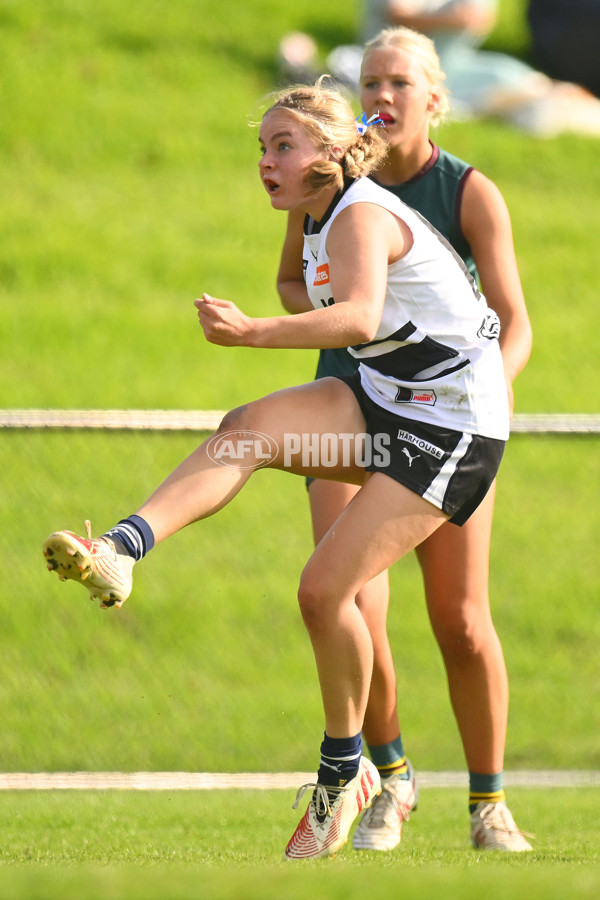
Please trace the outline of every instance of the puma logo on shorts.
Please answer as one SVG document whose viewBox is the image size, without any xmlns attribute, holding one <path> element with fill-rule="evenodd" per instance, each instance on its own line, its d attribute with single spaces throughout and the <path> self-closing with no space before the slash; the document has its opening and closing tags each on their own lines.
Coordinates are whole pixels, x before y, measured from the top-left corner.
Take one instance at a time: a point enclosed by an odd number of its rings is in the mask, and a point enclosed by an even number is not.
<svg viewBox="0 0 600 900">
<path fill-rule="evenodd" d="M 438 459 L 442 459 L 444 452 L 441 448 L 413 434 L 402 429 L 399 429 L 397 437 L 401 440 L 411 444 L 424 452 L 428 453 Z"/>
</svg>

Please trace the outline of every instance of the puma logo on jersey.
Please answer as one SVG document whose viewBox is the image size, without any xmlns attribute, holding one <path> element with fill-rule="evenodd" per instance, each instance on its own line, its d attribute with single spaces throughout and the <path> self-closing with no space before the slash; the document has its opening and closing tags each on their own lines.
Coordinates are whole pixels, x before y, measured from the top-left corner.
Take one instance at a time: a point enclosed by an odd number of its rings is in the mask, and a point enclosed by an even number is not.
<svg viewBox="0 0 600 900">
<path fill-rule="evenodd" d="M 411 467 L 414 460 L 418 458 L 420 458 L 420 454 L 415 454 L 417 455 L 412 456 L 409 451 L 406 447 L 402 447 L 402 453 L 408 458 L 409 462 L 409 468 Z"/>
<path fill-rule="evenodd" d="M 411 403 L 435 406 L 437 398 L 434 390 L 426 390 L 416 391 L 402 386 L 398 388 L 395 399 L 396 403 Z"/>
<path fill-rule="evenodd" d="M 329 265 L 326 263 L 319 266 L 317 266 L 314 281 L 312 286 L 317 286 L 329 283 Z"/>
</svg>

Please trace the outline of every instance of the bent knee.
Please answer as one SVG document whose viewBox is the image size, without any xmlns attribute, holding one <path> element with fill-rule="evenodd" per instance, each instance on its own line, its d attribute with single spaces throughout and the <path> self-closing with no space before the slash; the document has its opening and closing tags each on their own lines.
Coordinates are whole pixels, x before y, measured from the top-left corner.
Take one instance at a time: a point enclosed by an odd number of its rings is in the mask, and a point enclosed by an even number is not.
<svg viewBox="0 0 600 900">
<path fill-rule="evenodd" d="M 316 625 L 320 620 L 320 612 L 322 608 L 322 599 L 316 581 L 307 574 L 305 569 L 301 577 L 298 589 L 298 600 L 299 606 L 303 620 L 306 626 Z"/>
<path fill-rule="evenodd" d="M 468 657 L 482 654 L 491 643 L 498 640 L 494 626 L 490 618 L 486 616 L 480 619 L 479 617 L 470 619 L 461 617 L 457 618 L 450 617 L 434 624 L 433 630 L 440 649 L 444 655 L 450 654 L 456 657 Z"/>
<path fill-rule="evenodd" d="M 255 404 L 249 404 L 236 408 L 225 414 L 218 427 L 210 439 L 206 442 L 207 452 L 213 462 L 241 470 L 251 471 L 275 463 L 278 455 L 278 443 L 267 435 L 261 426 Z"/>
<path fill-rule="evenodd" d="M 246 431 L 252 428 L 253 418 L 251 408 L 251 404 L 245 404 L 235 408 L 225 414 L 218 427 L 216 432 L 221 434 L 238 431 Z"/>
<path fill-rule="evenodd" d="M 316 630 L 327 625 L 333 612 L 337 607 L 336 597 L 328 589 L 324 572 L 320 574 L 309 566 L 303 571 L 298 589 L 298 602 L 304 623 L 309 630 Z"/>
</svg>

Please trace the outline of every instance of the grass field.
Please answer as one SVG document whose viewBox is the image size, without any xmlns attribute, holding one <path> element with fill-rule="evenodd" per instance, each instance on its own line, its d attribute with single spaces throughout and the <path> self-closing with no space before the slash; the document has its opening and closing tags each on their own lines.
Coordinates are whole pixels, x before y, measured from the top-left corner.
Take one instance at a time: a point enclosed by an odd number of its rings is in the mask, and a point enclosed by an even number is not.
<svg viewBox="0 0 600 900">
<path fill-rule="evenodd" d="M 309 519 L 302 481 L 277 472 L 257 472 L 243 493 L 220 516 L 178 534 L 137 568 L 134 594 L 121 611 L 100 611 L 75 584 L 62 584 L 44 568 L 38 544 L 56 526 L 80 527 L 82 514 L 94 514 L 93 525 L 100 530 L 139 505 L 149 480 L 155 484 L 194 443 L 191 435 L 82 433 L 8 433 L 0 446 L 0 466 L 13 471 L 17 460 L 30 459 L 31 471 L 26 483 L 6 483 L 0 515 L 0 545 L 5 564 L 0 642 L 0 757 L 4 771 L 104 770 L 118 745 L 118 766 L 125 771 L 147 770 L 236 771 L 312 771 L 322 715 L 309 642 L 295 600 L 298 574 L 311 549 Z M 600 676 L 596 538 L 600 524 L 598 508 L 589 502 L 589 484 L 600 479 L 598 437 L 546 437 L 519 435 L 510 440 L 499 485 L 492 563 L 492 602 L 511 677 L 512 699 L 506 768 L 600 768 L 598 744 Z M 399 669 L 399 688 L 407 749 L 420 769 L 460 769 L 464 764 L 447 698 L 443 670 L 424 609 L 418 568 L 412 555 L 392 569 L 393 600 L 389 625 Z M 119 455 L 120 465 L 104 478 L 105 461 Z M 561 528 L 552 527 L 559 509 Z M 77 487 L 85 485 L 85 505 Z"/>
<path fill-rule="evenodd" d="M 204 290 L 235 300 L 252 315 L 268 315 L 278 308 L 273 284 L 284 221 L 270 210 L 256 174 L 257 141 L 247 125 L 259 98 L 276 83 L 275 51 L 281 35 L 294 27 L 314 33 L 322 50 L 352 40 L 356 10 L 333 0 L 306 0 L 296 6 L 271 0 L 248 0 L 231 11 L 208 1 L 0 0 L 0 70 L 7 85 L 0 122 L 0 407 L 225 409 L 268 391 L 313 377 L 314 353 L 226 350 L 202 342 L 191 301 Z M 2 431 L 0 437 L 2 500 L 0 507 L 0 768 L 5 771 L 313 771 L 322 720 L 312 657 L 295 601 L 296 578 L 312 546 L 303 483 L 278 473 L 259 473 L 242 497 L 210 523 L 181 533 L 140 567 L 134 595 L 121 612 L 103 612 L 43 570 L 40 542 L 55 527 L 79 528 L 87 516 L 100 531 L 133 509 L 199 438 L 189 434 Z M 524 858 L 483 857 L 468 848 L 465 792 L 427 790 L 399 851 L 383 858 L 344 851 L 336 862 L 289 868 L 278 861 L 298 817 L 283 792 L 2 792 L 0 803 L 0 899 L 78 900 L 219 897 L 248 898 L 363 897 L 369 890 L 394 897 L 594 897 L 598 896 L 598 790 L 530 790 L 512 789 L 509 802 L 523 827 L 536 833 L 535 853 Z M 512 681 L 507 768 L 599 769 L 600 687 L 597 551 L 600 458 L 597 436 L 513 436 L 499 479 L 492 566 L 492 602 Z M 600 227 L 598 142 L 570 136 L 541 143 L 491 121 L 443 126 L 438 141 L 497 180 L 510 205 L 521 272 L 535 332 L 534 354 L 517 383 L 518 412 L 599 412 L 597 236 Z M 438 653 L 426 618 L 418 569 L 412 556 L 393 568 L 390 631 L 396 656 L 406 745 L 417 768 L 441 770 L 464 768 Z M 527 56 L 522 0 L 503 0 L 501 21 L 489 45 Z"/>
<path fill-rule="evenodd" d="M 600 834 L 595 797 L 578 790 L 559 789 L 552 792 L 515 790 L 513 804 L 522 821 L 538 821 L 540 850 L 520 856 L 483 855 L 467 846 L 463 794 L 454 790 L 422 792 L 419 809 L 405 827 L 402 847 L 390 854 L 358 853 L 345 846 L 336 860 L 313 861 L 299 866 L 281 861 L 281 852 L 297 819 L 287 792 L 222 791 L 216 792 L 9 793 L 2 797 L 1 826 L 3 838 L 0 859 L 13 864 L 0 870 L 2 900 L 42 897 L 46 900 L 72 900 L 210 898 L 268 900 L 314 897 L 358 899 L 374 889 L 382 896 L 417 898 L 453 897 L 469 900 L 482 895 L 492 898 L 596 898 L 600 885 Z"/>
</svg>

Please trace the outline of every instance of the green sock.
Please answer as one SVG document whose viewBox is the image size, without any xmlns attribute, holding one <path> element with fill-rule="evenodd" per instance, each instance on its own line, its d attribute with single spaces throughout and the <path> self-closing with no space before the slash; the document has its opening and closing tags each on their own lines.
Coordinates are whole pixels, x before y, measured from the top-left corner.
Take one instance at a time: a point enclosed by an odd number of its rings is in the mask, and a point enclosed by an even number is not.
<svg viewBox="0 0 600 900">
<path fill-rule="evenodd" d="M 374 746 L 368 745 L 370 755 L 373 763 L 375 764 L 382 779 L 398 774 L 404 779 L 408 780 L 409 776 L 407 763 L 404 751 L 401 734 L 397 739 L 389 743 Z"/>
<path fill-rule="evenodd" d="M 469 801 L 469 811 L 472 813 L 479 803 L 494 803 L 504 801 L 505 797 L 505 793 L 503 789 L 503 773 L 487 774 L 482 774 L 476 773 L 469 771 L 469 784 L 470 788 Z"/>
</svg>

